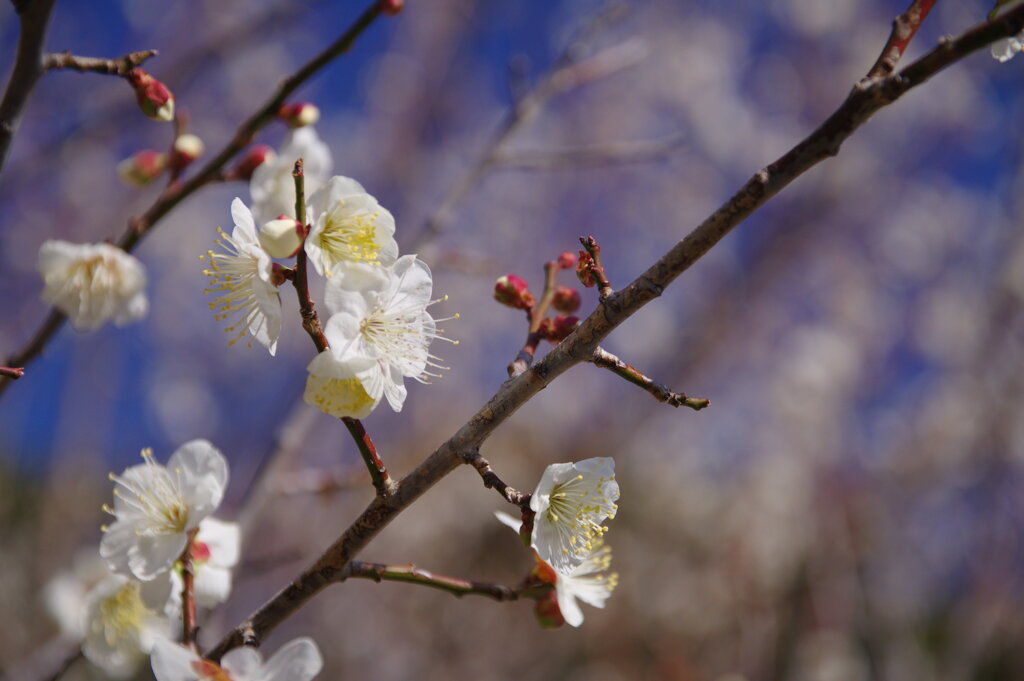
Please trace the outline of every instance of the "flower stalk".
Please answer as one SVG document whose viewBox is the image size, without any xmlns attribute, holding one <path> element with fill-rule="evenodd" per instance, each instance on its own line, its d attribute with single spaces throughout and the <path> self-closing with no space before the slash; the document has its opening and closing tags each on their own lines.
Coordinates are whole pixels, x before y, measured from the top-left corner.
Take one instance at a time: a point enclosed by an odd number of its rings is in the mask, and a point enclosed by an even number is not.
<svg viewBox="0 0 1024 681">
<path fill-rule="evenodd" d="M 195 572 L 192 553 L 195 537 L 198 532 L 198 526 L 188 533 L 187 543 L 180 558 L 182 582 L 182 618 L 183 622 L 182 635 L 183 644 L 193 647 L 198 629 L 194 589 Z"/>
</svg>

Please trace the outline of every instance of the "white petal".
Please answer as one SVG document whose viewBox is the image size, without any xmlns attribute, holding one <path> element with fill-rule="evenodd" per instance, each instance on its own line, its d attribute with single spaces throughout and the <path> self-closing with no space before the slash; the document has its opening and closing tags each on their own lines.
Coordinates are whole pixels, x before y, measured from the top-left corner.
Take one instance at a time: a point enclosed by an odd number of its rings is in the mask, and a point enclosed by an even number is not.
<svg viewBox="0 0 1024 681">
<path fill-rule="evenodd" d="M 129 563 L 129 551 L 137 539 L 136 524 L 119 520 L 111 524 L 104 533 L 100 545 L 100 555 L 106 561 L 113 572 L 127 576 L 132 575 Z"/>
<path fill-rule="evenodd" d="M 152 669 L 157 681 L 195 681 L 198 676 L 193 666 L 199 659 L 198 655 L 190 649 L 165 639 L 157 639 L 153 644 L 151 656 Z"/>
<path fill-rule="evenodd" d="M 584 619 L 583 613 L 576 602 L 574 596 L 565 589 L 560 589 L 558 583 L 556 583 L 556 593 L 559 609 L 565 621 L 573 627 L 579 627 L 582 623 Z M 562 582 L 560 577 L 559 582 Z"/>
<path fill-rule="evenodd" d="M 195 578 L 193 586 L 193 591 L 196 604 L 201 607 L 213 607 L 224 602 L 229 598 L 232 587 L 232 575 L 230 570 L 208 564 L 195 566 Z"/>
<path fill-rule="evenodd" d="M 258 244 L 257 233 L 252 213 L 240 198 L 235 197 L 231 204 L 231 213 L 235 228 L 232 233 L 232 237 L 236 242 L 248 244 Z"/>
<path fill-rule="evenodd" d="M 256 649 L 242 645 L 229 651 L 223 657 L 221 663 L 222 668 L 227 671 L 232 681 L 263 681 L 263 676 L 259 673 L 262 666 L 262 657 Z"/>
<path fill-rule="evenodd" d="M 220 567 L 229 568 L 237 564 L 240 552 L 241 531 L 238 523 L 223 521 L 210 517 L 201 522 L 196 540 L 205 543 L 210 552 L 209 564 Z"/>
<path fill-rule="evenodd" d="M 140 580 L 145 581 L 154 579 L 161 573 L 170 569 L 173 564 L 183 553 L 187 539 L 184 533 L 149 535 L 138 536 L 135 544 L 129 549 L 128 558 L 129 568 L 132 574 Z"/>
<path fill-rule="evenodd" d="M 228 467 L 227 460 L 216 447 L 206 440 L 198 439 L 186 443 L 177 449 L 169 460 L 167 468 L 179 481 L 180 489 L 183 499 L 190 505 L 189 529 L 197 526 L 202 519 L 214 511 L 221 501 L 228 481 Z"/>
<path fill-rule="evenodd" d="M 154 579 L 141 583 L 139 595 L 146 607 L 157 613 L 163 613 L 169 601 L 172 600 L 172 591 L 174 587 L 172 579 L 173 570 L 168 570 L 155 577 Z"/>
<path fill-rule="evenodd" d="M 269 659 L 264 668 L 261 676 L 264 681 L 308 681 L 317 675 L 322 668 L 323 660 L 315 643 L 310 638 L 299 638 L 287 644 L 280 649 Z"/>
<path fill-rule="evenodd" d="M 407 395 L 407 390 L 404 385 L 402 370 L 391 364 L 387 370 L 381 372 L 384 394 L 389 404 L 394 411 L 400 412 Z"/>
<path fill-rule="evenodd" d="M 497 519 L 503 524 L 514 530 L 518 535 L 521 529 L 522 524 L 522 520 L 502 511 L 495 511 L 494 514 Z"/>
</svg>

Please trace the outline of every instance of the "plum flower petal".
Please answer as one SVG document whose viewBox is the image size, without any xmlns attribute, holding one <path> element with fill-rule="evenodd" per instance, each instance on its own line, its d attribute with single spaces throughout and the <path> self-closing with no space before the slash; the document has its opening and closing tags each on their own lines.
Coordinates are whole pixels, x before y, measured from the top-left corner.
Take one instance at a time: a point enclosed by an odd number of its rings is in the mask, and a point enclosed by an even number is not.
<svg viewBox="0 0 1024 681">
<path fill-rule="evenodd" d="M 57 240 L 48 240 L 41 245 L 38 257 L 38 269 L 44 280 L 43 300 L 63 312 L 77 329 L 92 330 L 111 320 L 120 327 L 143 318 L 149 308 L 145 294 L 146 272 L 140 261 L 120 248 L 109 244 L 78 244 Z"/>
<path fill-rule="evenodd" d="M 309 126 L 293 130 L 285 139 L 278 153 L 255 168 L 250 181 L 250 193 L 253 204 L 252 211 L 259 225 L 284 215 L 294 218 L 296 198 L 292 173 L 296 160 L 303 158 L 305 193 L 308 198 L 328 180 L 333 163 L 330 150 L 319 138 L 314 128 Z"/>
<path fill-rule="evenodd" d="M 219 322 L 238 316 L 239 320 L 224 329 L 233 334 L 228 345 L 233 345 L 248 332 L 274 356 L 281 328 L 281 304 L 277 289 L 272 282 L 272 260 L 260 245 L 252 214 L 240 199 L 234 198 L 231 209 L 235 227 L 230 237 L 219 228 L 217 243 L 224 253 L 206 252 L 210 265 L 203 273 L 211 278 L 205 293 L 217 295 L 208 305 Z"/>
<path fill-rule="evenodd" d="M 146 605 L 141 595 L 142 583 L 119 575 L 111 574 L 94 588 L 87 598 L 83 619 L 84 637 L 82 643 L 82 652 L 88 660 L 114 678 L 126 678 L 132 676 L 152 647 L 155 640 L 170 636 L 173 631 L 171 621 Z"/>
<path fill-rule="evenodd" d="M 223 496 L 228 477 L 227 462 L 221 453 L 206 440 L 194 440 L 178 448 L 165 467 L 156 463 L 150 450 L 143 450 L 144 463 L 128 468 L 120 476 L 110 475 L 115 484 L 113 508 L 104 508 L 117 519 L 105 531 L 99 551 L 113 572 L 147 581 L 168 570 L 185 549 L 188 533 L 217 508 Z"/>
<path fill-rule="evenodd" d="M 260 653 L 252 648 L 244 647 L 235 648 L 224 655 L 220 665 L 201 658 L 192 649 L 164 640 L 155 641 L 152 654 L 152 668 L 157 681 L 205 681 L 214 679 L 232 681 L 309 681 L 317 675 L 322 668 L 323 660 L 315 643 L 310 638 L 298 638 L 281 647 L 265 664 Z"/>
<path fill-rule="evenodd" d="M 561 463 L 548 466 L 531 498 L 530 508 L 535 512 L 532 545 L 540 557 L 562 574 L 566 574 L 585 560 L 594 549 L 593 541 L 607 530 L 601 525 L 607 518 L 614 518 L 617 508 L 615 502 L 619 496 L 619 487 L 614 475 L 614 461 L 607 457 L 597 457 L 574 463 Z"/>
<path fill-rule="evenodd" d="M 618 574 L 608 572 L 611 562 L 611 548 L 604 545 L 600 539 L 594 539 L 594 549 L 582 562 L 567 573 L 559 573 L 555 584 L 556 596 L 559 609 L 566 623 L 576 627 L 580 626 L 584 619 L 582 611 L 577 603 L 577 599 L 597 608 L 603 608 L 618 582 Z"/>
<path fill-rule="evenodd" d="M 307 215 L 311 228 L 305 242 L 305 249 L 310 261 L 319 275 L 331 276 L 335 267 L 341 262 L 358 262 L 376 265 L 391 265 L 398 257 L 398 246 L 394 238 L 395 222 L 391 213 L 384 208 L 353 179 L 336 175 L 309 197 Z"/>
</svg>

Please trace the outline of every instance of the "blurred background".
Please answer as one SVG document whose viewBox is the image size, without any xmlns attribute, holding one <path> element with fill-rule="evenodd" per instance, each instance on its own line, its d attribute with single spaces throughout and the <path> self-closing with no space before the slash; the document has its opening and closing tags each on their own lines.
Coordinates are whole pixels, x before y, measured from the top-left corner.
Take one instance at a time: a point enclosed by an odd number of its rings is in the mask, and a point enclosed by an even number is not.
<svg viewBox="0 0 1024 681">
<path fill-rule="evenodd" d="M 487 442 L 482 452 L 508 484 L 530 492 L 548 463 L 614 455 L 622 494 L 608 538 L 621 582 L 604 611 L 586 607 L 581 629 L 541 630 L 527 602 L 505 604 L 405 585 L 352 581 L 329 589 L 271 636 L 270 652 L 297 635 L 314 636 L 328 660 L 323 679 L 828 680 L 1024 679 L 1024 372 L 1021 90 L 1024 57 L 1001 65 L 983 51 L 963 61 L 878 114 L 832 159 L 800 178 L 608 339 L 606 348 L 676 390 L 713 401 L 706 411 L 676 410 L 593 365 L 577 366 L 532 400 Z M 445 329 L 462 344 L 437 350 L 452 369 L 432 385 L 413 384 L 402 414 L 380 408 L 364 422 L 393 473 L 404 474 L 452 433 L 497 389 L 525 336 L 524 315 L 492 302 L 493 281 L 509 271 L 542 288 L 542 263 L 596 235 L 613 285 L 625 285 L 732 194 L 750 175 L 785 152 L 832 112 L 876 58 L 906 0 L 636 1 L 609 15 L 605 1 L 411 2 L 402 14 L 379 22 L 298 93 L 323 111 L 317 130 L 333 152 L 335 172 L 356 178 L 397 217 L 400 250 L 419 253 L 434 269 L 439 315 L 462 314 Z M 229 456 L 232 477 L 222 518 L 249 509 L 248 539 L 231 601 L 205 619 L 200 641 L 213 643 L 306 566 L 369 503 L 373 490 L 345 428 L 300 401 L 312 349 L 287 290 L 279 355 L 227 344 L 207 308 L 200 260 L 246 183 L 209 186 L 172 213 L 135 252 L 148 268 L 150 315 L 133 326 L 80 333 L 65 327 L 0 404 L 0 668 L 29 675 L 59 661 L 58 628 L 41 603 L 43 586 L 82 550 L 95 552 L 111 487 L 105 473 L 135 463 L 140 449 L 152 446 L 162 462 L 187 439 L 208 438 Z M 124 187 L 114 171 L 119 160 L 142 148 L 167 148 L 172 128 L 143 118 L 123 80 L 59 71 L 43 78 L 30 101 L 0 183 L 0 356 L 21 347 L 45 316 L 35 255 L 45 238 L 90 242 L 116 237 L 160 192 Z M 139 49 L 161 50 L 145 67 L 169 86 L 213 154 L 280 81 L 344 30 L 365 3 L 204 0 L 170 3 L 62 0 L 54 13 L 47 49 L 108 58 Z M 530 556 L 492 516 L 501 501 L 468 467 L 449 476 L 371 544 L 360 557 L 515 586 L 530 568 Z M 909 51 L 909 59 L 984 18 L 990 1 L 939 2 Z M 18 24 L 8 4 L 0 9 L 0 64 L 12 64 Z M 286 444 L 253 511 L 247 488 L 283 437 Z M 77 661 L 64 679 L 104 678 L 85 661 Z M 537 102 L 530 116 L 509 119 L 515 97 Z M 277 146 L 286 130 L 274 123 L 258 139 Z M 597 297 L 585 289 L 583 313 Z"/>
</svg>

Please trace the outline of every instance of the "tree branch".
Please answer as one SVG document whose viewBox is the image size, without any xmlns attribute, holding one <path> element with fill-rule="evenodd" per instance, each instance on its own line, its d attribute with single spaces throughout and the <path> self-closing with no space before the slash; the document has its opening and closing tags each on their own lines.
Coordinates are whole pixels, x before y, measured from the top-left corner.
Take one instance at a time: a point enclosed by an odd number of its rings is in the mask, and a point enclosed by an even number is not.
<svg viewBox="0 0 1024 681">
<path fill-rule="evenodd" d="M 538 392 L 571 367 L 592 357 L 600 342 L 618 326 L 652 300 L 750 214 L 811 167 L 837 153 L 842 143 L 877 111 L 956 61 L 1000 38 L 1016 34 L 1024 28 L 1024 6 L 1010 10 L 993 22 L 978 25 L 955 39 L 947 40 L 896 75 L 859 83 L 835 113 L 792 150 L 753 177 L 724 204 L 629 285 L 609 297 L 566 338 L 537 363 L 517 377 L 505 382 L 485 405 L 449 439 L 398 483 L 394 494 L 387 498 L 377 497 L 325 552 L 306 570 L 225 637 L 208 654 L 214 660 L 246 640 L 260 640 L 340 575 L 359 551 L 407 507 L 479 449 L 492 432 Z"/>
<path fill-rule="evenodd" d="M 3 169 L 11 142 L 19 124 L 23 109 L 33 88 L 43 72 L 43 63 L 42 56 L 46 31 L 55 0 L 36 0 L 28 3 L 15 3 L 21 24 L 18 46 L 13 70 L 2 100 L 0 100 L 0 173 Z"/>
<path fill-rule="evenodd" d="M 691 398 L 682 393 L 673 392 L 666 386 L 648 377 L 634 367 L 622 361 L 616 356 L 597 346 L 590 361 L 599 367 L 607 369 L 624 379 L 644 389 L 660 402 L 668 404 L 674 407 L 685 406 L 698 411 L 710 405 L 710 400 L 702 398 Z"/>
<path fill-rule="evenodd" d="M 377 582 L 390 581 L 413 583 L 446 591 L 458 597 L 466 595 L 480 595 L 499 601 L 517 601 L 521 594 L 520 590 L 503 585 L 462 579 L 433 573 L 419 568 L 412 564 L 404 565 L 392 565 L 354 561 L 353 560 L 343 572 L 338 581 L 343 581 L 349 578 L 367 578 Z"/>
<path fill-rule="evenodd" d="M 50 53 L 43 56 L 43 69 L 46 71 L 62 69 L 74 70 L 80 72 L 89 71 L 104 74 L 124 77 L 129 70 L 138 66 L 150 58 L 158 54 L 157 49 L 132 52 L 115 59 L 93 58 L 73 55 L 68 51 L 60 53 Z"/>
<path fill-rule="evenodd" d="M 926 17 L 937 0 L 914 0 L 906 12 L 898 16 L 894 19 L 891 33 L 878 58 L 867 74 L 867 78 L 877 78 L 889 75 L 895 70 L 896 66 Z"/>
<path fill-rule="evenodd" d="M 486 488 L 495 490 L 509 503 L 518 506 L 524 511 L 530 509 L 531 494 L 519 492 L 503 482 L 492 469 L 488 460 L 483 457 L 477 450 L 464 457 L 464 462 L 472 466 L 480 475 Z"/>
<path fill-rule="evenodd" d="M 348 417 L 342 417 L 341 419 L 349 431 L 370 474 L 371 480 L 378 496 L 384 497 L 393 493 L 395 484 L 382 460 L 379 456 L 375 446 L 359 419 Z"/>
<path fill-rule="evenodd" d="M 270 98 L 253 114 L 241 124 L 228 144 L 188 180 L 180 185 L 169 186 L 142 215 L 131 219 L 127 228 L 116 244 L 129 253 L 152 228 L 186 198 L 203 186 L 218 179 L 227 163 L 251 141 L 256 133 L 274 119 L 279 108 L 293 92 L 331 61 L 350 49 L 356 40 L 381 14 L 380 2 L 373 2 L 339 38 L 284 81 Z M 50 315 L 30 341 L 6 362 L 10 365 L 22 366 L 39 354 L 64 321 L 64 316 L 52 308 Z M 6 149 L 4 138 L 5 108 L 0 103 L 0 170 Z M 34 11 L 39 6 L 47 6 L 47 13 L 55 0 L 35 0 L 30 7 Z M 9 379 L 0 377 L 0 396 L 10 383 Z M 37 68 L 41 69 L 41 62 L 37 54 Z M 18 358 L 27 358 L 26 361 L 13 361 Z"/>
</svg>

